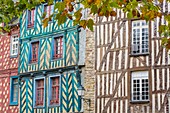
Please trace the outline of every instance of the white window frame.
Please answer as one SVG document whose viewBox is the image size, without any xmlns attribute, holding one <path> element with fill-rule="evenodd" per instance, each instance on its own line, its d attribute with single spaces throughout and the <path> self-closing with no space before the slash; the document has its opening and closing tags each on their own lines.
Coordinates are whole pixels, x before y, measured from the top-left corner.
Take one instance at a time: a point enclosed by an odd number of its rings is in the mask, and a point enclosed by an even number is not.
<svg viewBox="0 0 170 113">
<path fill-rule="evenodd" d="M 34 94 L 33 99 L 33 104 L 34 108 L 40 108 L 45 106 L 45 93 L 46 89 L 45 84 L 45 77 L 37 77 L 39 78 L 35 78 L 34 81 L 34 91 L 33 96 Z M 37 106 L 36 103 L 36 89 L 37 83 L 36 82 L 37 80 L 41 80 L 42 78 L 44 81 L 44 100 L 43 98 L 44 101 L 42 106 Z"/>
<path fill-rule="evenodd" d="M 131 72 L 131 98 L 132 102 L 147 101 L 149 101 L 149 82 L 148 75 L 148 71 L 137 71 L 135 72 Z M 134 80 L 139 80 L 139 90 L 140 96 L 139 94 L 139 99 L 134 100 L 134 88 L 135 90 L 134 85 Z M 147 79 L 148 83 L 148 87 L 146 86 L 147 87 L 142 87 L 142 80 L 146 79 L 145 80 Z M 144 89 L 148 88 L 148 95 L 143 95 L 142 92 L 142 88 L 146 88 Z M 148 99 L 142 99 L 142 96 L 146 96 L 144 97 L 148 96 Z"/>
<path fill-rule="evenodd" d="M 59 74 L 55 74 L 53 75 L 49 75 L 49 83 L 48 81 L 49 85 L 48 84 L 49 88 L 48 86 L 48 93 L 49 91 L 48 96 L 48 105 L 51 106 L 60 106 L 61 92 L 61 75 Z M 50 105 L 52 104 L 50 104 L 51 96 L 51 91 L 52 83 L 51 79 L 56 77 L 59 77 L 59 85 L 60 83 L 59 90 L 59 104 Z"/>
<path fill-rule="evenodd" d="M 10 50 L 11 48 L 10 52 L 10 56 L 17 56 L 18 54 L 19 40 L 19 38 L 18 34 L 14 35 L 12 35 L 11 38 L 11 45 Z M 17 39 L 18 39 L 17 41 L 14 41 L 14 37 L 15 38 L 18 37 Z M 15 49 L 14 47 L 15 44 Z M 15 51 L 14 53 L 12 52 Z M 17 44 L 17 48 L 16 46 Z"/>
<path fill-rule="evenodd" d="M 133 55 L 144 54 L 148 54 L 149 52 L 149 32 L 148 23 L 144 20 L 135 20 L 137 21 L 132 21 L 132 39 L 131 46 L 132 44 L 131 48 L 131 52 Z M 134 37 L 134 30 L 136 30 L 136 35 L 137 35 L 137 30 L 139 30 L 139 36 Z M 144 40 L 142 40 L 142 34 L 144 33 L 145 35 Z M 142 32 L 142 29 L 147 29 L 145 32 Z M 139 41 L 137 40 L 139 37 Z M 146 38 L 147 36 L 147 40 Z"/>
</svg>

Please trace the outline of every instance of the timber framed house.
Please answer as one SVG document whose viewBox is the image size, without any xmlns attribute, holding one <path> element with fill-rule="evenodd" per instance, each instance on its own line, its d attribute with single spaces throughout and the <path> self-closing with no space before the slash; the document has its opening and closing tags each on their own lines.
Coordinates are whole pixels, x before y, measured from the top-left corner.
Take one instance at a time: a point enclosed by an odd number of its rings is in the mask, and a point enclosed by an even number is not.
<svg viewBox="0 0 170 113">
<path fill-rule="evenodd" d="M 170 113 L 170 59 L 168 51 L 163 47 L 161 45 L 161 37 L 158 31 L 161 24 L 167 24 L 163 17 L 154 19 L 154 21 L 146 22 L 143 20 L 138 19 L 134 19 L 128 20 L 126 14 L 122 11 L 117 9 L 117 16 L 108 18 L 100 17 L 96 17 L 95 38 L 95 64 L 96 74 L 95 105 L 95 113 Z M 161 4 L 162 12 L 169 12 L 169 3 L 165 1 Z"/>
<path fill-rule="evenodd" d="M 19 20 L 18 19 L 14 19 L 10 22 L 9 26 L 11 27 L 9 32 L 1 32 L 0 39 L 0 113 L 18 113 L 19 111 L 19 97 L 18 76 L 18 66 L 19 50 L 18 52 L 19 44 L 19 24 Z M 1 24 L 1 27 L 4 27 L 4 24 Z"/>
<path fill-rule="evenodd" d="M 48 26 L 44 28 L 42 24 L 42 16 L 45 11 L 47 17 L 54 12 L 54 5 L 42 4 L 37 6 L 33 9 L 24 11 L 24 12 L 20 21 L 21 25 L 20 36 L 20 49 L 19 70 L 20 92 L 20 113 L 55 113 L 78 112 L 81 110 L 81 101 L 79 95 L 78 97 L 77 89 L 81 82 L 81 71 L 83 70 L 84 62 L 84 55 L 85 43 L 81 41 L 85 39 L 85 36 L 81 34 L 84 32 L 79 26 L 73 26 L 73 22 L 71 20 L 67 20 L 67 22 L 59 26 L 57 22 L 53 19 L 48 22 Z"/>
</svg>

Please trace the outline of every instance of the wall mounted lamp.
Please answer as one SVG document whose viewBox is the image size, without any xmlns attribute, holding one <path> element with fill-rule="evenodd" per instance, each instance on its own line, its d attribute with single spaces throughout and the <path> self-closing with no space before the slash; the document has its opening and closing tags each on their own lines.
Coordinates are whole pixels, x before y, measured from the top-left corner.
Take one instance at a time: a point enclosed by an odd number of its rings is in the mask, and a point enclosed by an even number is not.
<svg viewBox="0 0 170 113">
<path fill-rule="evenodd" d="M 83 99 L 84 101 L 88 106 L 88 110 L 90 111 L 90 107 L 91 101 L 90 99 L 83 98 L 85 90 L 85 88 L 81 85 L 80 85 L 77 90 L 78 92 L 78 97 L 79 95 L 82 101 L 81 108 L 81 112 L 83 112 Z"/>
</svg>

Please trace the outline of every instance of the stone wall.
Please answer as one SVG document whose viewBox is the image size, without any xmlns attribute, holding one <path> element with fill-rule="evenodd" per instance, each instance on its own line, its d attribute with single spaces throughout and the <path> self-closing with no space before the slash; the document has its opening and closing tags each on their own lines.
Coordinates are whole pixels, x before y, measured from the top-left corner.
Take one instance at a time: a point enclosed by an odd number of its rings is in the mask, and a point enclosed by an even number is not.
<svg viewBox="0 0 170 113">
<path fill-rule="evenodd" d="M 83 82 L 86 92 L 85 90 L 85 94 L 84 98 L 92 100 L 91 101 L 90 108 L 88 104 L 89 103 L 84 102 L 83 106 L 84 108 L 84 113 L 94 113 L 95 103 L 94 98 L 95 100 L 95 67 L 94 69 L 95 63 L 95 45 L 94 36 L 94 32 L 91 31 L 87 29 L 86 32 L 86 45 L 85 60 L 84 81 L 83 79 L 84 84 Z"/>
</svg>

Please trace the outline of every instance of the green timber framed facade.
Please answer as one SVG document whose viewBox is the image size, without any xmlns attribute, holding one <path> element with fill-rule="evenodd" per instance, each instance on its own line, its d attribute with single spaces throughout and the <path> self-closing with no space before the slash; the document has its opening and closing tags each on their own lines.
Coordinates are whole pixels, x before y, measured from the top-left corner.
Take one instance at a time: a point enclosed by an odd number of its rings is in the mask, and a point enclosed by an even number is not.
<svg viewBox="0 0 170 113">
<path fill-rule="evenodd" d="M 80 112 L 81 108 L 81 100 L 77 93 L 77 89 L 81 82 L 82 75 L 81 71 L 82 71 L 84 67 L 85 55 L 85 41 L 83 44 L 81 41 L 85 39 L 85 36 L 81 34 L 86 32 L 78 26 L 73 26 L 73 21 L 69 20 L 65 23 L 59 26 L 55 20 L 49 21 L 48 25 L 45 29 L 42 25 L 42 18 L 43 12 L 45 8 L 45 4 L 42 4 L 29 11 L 24 11 L 24 12 L 20 21 L 20 49 L 19 70 L 18 68 L 19 73 L 20 93 L 20 113 L 57 113 L 76 112 Z M 53 12 L 54 10 L 52 7 L 51 9 Z M 80 48 L 80 42 L 82 44 Z M 54 92 L 56 95 L 58 96 L 54 96 Z"/>
</svg>

